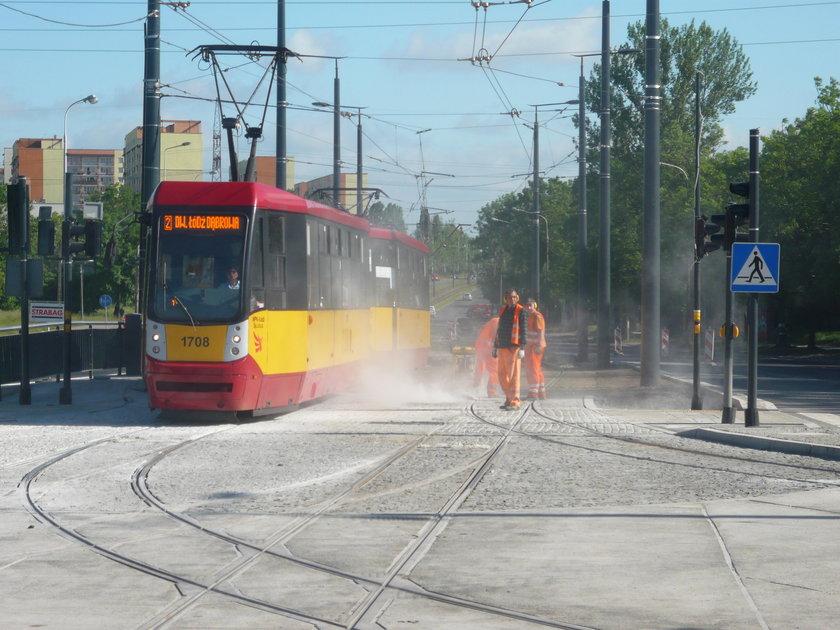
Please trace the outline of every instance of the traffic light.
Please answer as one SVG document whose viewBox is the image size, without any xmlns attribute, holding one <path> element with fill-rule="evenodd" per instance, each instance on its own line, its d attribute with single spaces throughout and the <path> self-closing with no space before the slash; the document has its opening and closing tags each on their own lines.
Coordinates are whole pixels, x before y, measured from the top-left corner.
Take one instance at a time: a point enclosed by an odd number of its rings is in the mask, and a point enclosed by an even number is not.
<svg viewBox="0 0 840 630">
<path fill-rule="evenodd" d="M 22 255 L 29 250 L 29 210 L 28 186 L 24 177 L 20 177 L 17 183 L 9 184 L 7 188 L 8 232 L 8 240 L 9 252 L 15 256 Z"/>
<path fill-rule="evenodd" d="M 94 258 L 98 257 L 101 251 L 102 235 L 102 226 L 101 221 L 94 219 L 86 219 L 84 225 L 76 225 L 69 220 L 64 220 L 62 224 L 62 259 L 69 260 L 73 254 L 83 251 L 88 258 Z M 84 242 L 77 241 L 76 238 L 84 235 Z"/>
<path fill-rule="evenodd" d="M 727 220 L 727 215 L 723 214 L 708 216 L 704 215 L 695 222 L 695 256 L 696 260 L 700 260 L 706 255 L 718 249 L 725 244 L 725 231 Z"/>
<path fill-rule="evenodd" d="M 93 259 L 97 258 L 101 254 L 102 248 L 102 223 L 100 220 L 88 219 L 85 222 L 85 245 L 84 250 L 87 257 Z"/>
<path fill-rule="evenodd" d="M 736 229 L 749 221 L 750 215 L 750 183 L 747 181 L 730 183 L 729 188 L 730 192 L 734 194 L 745 198 L 745 202 L 739 203 L 728 203 L 726 211 L 728 219 L 728 226 L 727 247 L 731 247 L 732 243 L 737 242 L 745 242 L 749 240 L 749 235 L 745 234 L 738 234 Z"/>
<path fill-rule="evenodd" d="M 117 244 L 115 239 L 112 235 L 112 237 L 106 245 L 105 250 L 104 260 L 104 264 L 107 268 L 111 268 L 115 265 L 117 252 Z"/>
<path fill-rule="evenodd" d="M 51 206 L 42 206 L 39 211 L 37 242 L 37 252 L 39 256 L 48 257 L 53 255 L 55 243 L 55 226 L 51 218 L 52 210 Z"/>
</svg>

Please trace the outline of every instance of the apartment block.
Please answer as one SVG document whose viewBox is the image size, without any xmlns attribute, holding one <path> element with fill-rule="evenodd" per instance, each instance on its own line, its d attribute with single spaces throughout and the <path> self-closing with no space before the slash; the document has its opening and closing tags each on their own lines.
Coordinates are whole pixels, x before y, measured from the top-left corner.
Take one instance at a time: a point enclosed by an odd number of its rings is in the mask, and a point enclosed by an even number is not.
<svg viewBox="0 0 840 630">
<path fill-rule="evenodd" d="M 203 139 L 200 121 L 178 120 L 161 121 L 159 165 L 161 181 L 203 181 Z M 125 184 L 137 193 L 141 193 L 142 171 L 142 153 L 143 127 L 136 127 L 125 136 Z"/>
</svg>

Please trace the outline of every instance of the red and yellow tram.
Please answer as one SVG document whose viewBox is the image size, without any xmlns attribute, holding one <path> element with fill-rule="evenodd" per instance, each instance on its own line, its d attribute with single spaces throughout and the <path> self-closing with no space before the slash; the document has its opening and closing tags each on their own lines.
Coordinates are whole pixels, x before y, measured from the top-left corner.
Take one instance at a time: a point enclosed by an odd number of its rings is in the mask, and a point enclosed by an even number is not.
<svg viewBox="0 0 840 630">
<path fill-rule="evenodd" d="M 394 231 L 371 227 L 365 219 L 262 184 L 247 182 L 162 182 L 150 202 L 149 276 L 146 305 L 145 374 L 151 407 L 166 410 L 196 410 L 238 412 L 244 416 L 292 406 L 342 390 L 351 384 L 363 365 L 373 358 L 397 357 L 409 365 L 425 364 L 430 344 L 428 248 L 418 240 Z"/>
</svg>

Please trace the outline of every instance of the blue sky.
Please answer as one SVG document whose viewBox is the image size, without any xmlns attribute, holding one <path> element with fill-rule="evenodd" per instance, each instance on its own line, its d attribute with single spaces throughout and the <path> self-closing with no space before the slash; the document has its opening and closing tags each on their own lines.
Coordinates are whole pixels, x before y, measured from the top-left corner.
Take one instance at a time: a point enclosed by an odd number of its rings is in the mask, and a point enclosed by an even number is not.
<svg viewBox="0 0 840 630">
<path fill-rule="evenodd" d="M 468 0 L 286 1 L 287 46 L 299 54 L 338 57 L 342 106 L 365 108 L 363 149 L 368 185 L 383 189 L 391 201 L 404 206 L 407 222 L 416 222 L 421 201 L 456 223 L 473 223 L 482 204 L 527 185 L 532 166 L 532 104 L 576 99 L 580 63 L 574 55 L 600 50 L 602 1 L 555 0 L 497 4 L 477 11 Z M 121 148 L 125 134 L 142 122 L 143 30 L 147 1 L 120 0 L 77 2 L 41 0 L 0 3 L 0 50 L 4 79 L 0 97 L 0 143 L 7 148 L 19 137 L 61 137 L 65 108 L 74 101 L 94 92 L 100 103 L 75 105 L 67 118 L 70 148 Z M 717 30 L 725 28 L 744 46 L 759 91 L 724 122 L 730 146 L 746 145 L 750 127 L 766 133 L 801 115 L 815 102 L 814 76 L 838 76 L 840 3 L 767 0 L 660 0 L 660 11 L 673 25 L 705 21 Z M 277 3 L 273 0 L 228 2 L 193 0 L 187 8 L 161 7 L 163 119 L 201 119 L 205 131 L 204 166 L 209 172 L 214 104 L 215 86 L 211 72 L 186 52 L 200 45 L 223 43 L 276 45 Z M 313 101 L 333 102 L 334 61 L 307 56 L 288 63 L 288 155 L 294 158 L 297 181 L 330 174 L 332 167 L 332 115 L 311 108 Z M 545 176 L 575 176 L 575 131 L 570 118 L 541 113 L 540 164 Z M 624 43 L 627 23 L 645 20 L 645 0 L 611 0 L 612 46 Z M 237 97 L 247 100 L 263 72 L 245 59 L 224 58 L 234 68 L 226 73 Z M 356 118 L 341 121 L 343 171 L 356 171 Z M 275 153 L 274 109 L 268 111 L 260 156 Z M 482 49 L 494 57 L 488 65 L 470 62 Z M 262 112 L 254 106 L 247 112 L 253 125 Z M 242 156 L 249 150 L 243 138 L 238 147 Z M 598 57 L 585 60 L 585 74 Z M 259 91 L 254 101 L 261 104 L 266 97 Z"/>
</svg>

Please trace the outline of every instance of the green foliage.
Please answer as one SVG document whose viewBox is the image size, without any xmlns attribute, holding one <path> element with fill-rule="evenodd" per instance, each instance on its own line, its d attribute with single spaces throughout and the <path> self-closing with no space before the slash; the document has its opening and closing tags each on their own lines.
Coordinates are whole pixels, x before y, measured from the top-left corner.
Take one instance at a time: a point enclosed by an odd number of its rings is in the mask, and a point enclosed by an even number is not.
<svg viewBox="0 0 840 630">
<path fill-rule="evenodd" d="M 378 227 L 392 229 L 405 233 L 406 228 L 402 206 L 392 203 L 384 204 L 380 201 L 377 201 L 370 205 L 367 214 L 367 218 L 373 226 Z"/>
<path fill-rule="evenodd" d="M 663 325 L 679 320 L 688 308 L 690 293 L 687 289 L 687 271 L 693 259 L 693 194 L 696 148 L 695 133 L 696 72 L 702 72 L 704 88 L 700 97 L 703 122 L 701 137 L 701 156 L 703 160 L 703 190 L 711 190 L 706 183 L 706 162 L 722 145 L 721 117 L 734 111 L 736 103 L 747 98 L 755 92 L 748 60 L 737 43 L 726 30 L 714 31 L 705 23 L 671 27 L 666 19 L 661 22 L 661 94 L 660 133 L 661 143 L 660 194 L 662 285 Z M 642 53 L 611 56 L 611 111 L 612 133 L 611 170 L 611 275 L 614 303 L 619 314 L 635 317 L 638 312 L 641 292 L 644 192 L 644 151 L 645 57 Z M 586 100 L 588 112 L 600 110 L 601 67 L 596 65 L 587 83 Z M 628 26 L 628 47 L 645 50 L 645 27 L 641 21 Z M 589 147 L 600 146 L 599 129 L 594 124 L 588 133 Z M 599 207 L 599 191 L 593 190 L 588 204 L 591 209 Z M 588 158 L 594 162 L 595 151 L 590 151 Z"/>
<path fill-rule="evenodd" d="M 479 231 L 474 243 L 478 281 L 485 296 L 498 296 L 500 286 L 516 288 L 525 296 L 533 295 L 531 271 L 534 257 L 535 221 L 533 210 L 533 186 L 520 192 L 505 195 L 481 208 L 476 226 Z M 540 253 L 541 257 L 540 296 L 545 304 L 560 307 L 567 295 L 574 295 L 576 291 L 577 249 L 577 205 L 574 183 L 554 178 L 541 182 L 540 190 Z"/>
<path fill-rule="evenodd" d="M 840 85 L 833 77 L 827 84 L 817 77 L 815 81 L 817 93 L 816 104 L 807 110 L 804 116 L 772 132 L 764 141 L 761 162 L 760 228 L 762 241 L 780 243 L 782 255 L 780 293 L 772 302 L 779 319 L 812 332 L 836 328 L 839 321 L 840 295 L 837 291 L 840 275 L 840 188 Z"/>
<path fill-rule="evenodd" d="M 102 191 L 91 195 L 89 201 L 103 201 L 103 254 L 94 262 L 94 272 L 91 278 L 85 277 L 85 311 L 89 312 L 99 307 L 98 301 L 100 295 L 107 294 L 112 297 L 114 310 L 129 306 L 133 308 L 137 283 L 139 232 L 139 225 L 135 220 L 135 212 L 141 208 L 140 196 L 125 186 L 113 185 Z M 106 268 L 104 260 L 105 245 L 112 239 L 116 242 L 118 251 L 113 268 Z"/>
</svg>

